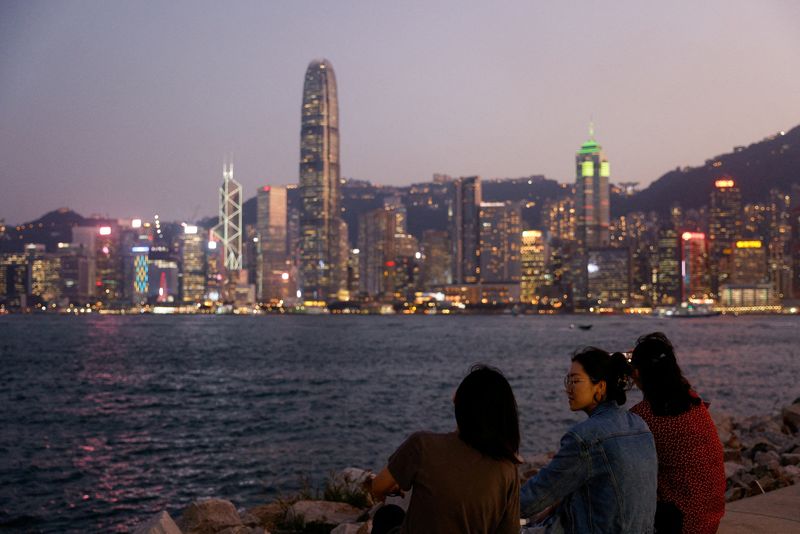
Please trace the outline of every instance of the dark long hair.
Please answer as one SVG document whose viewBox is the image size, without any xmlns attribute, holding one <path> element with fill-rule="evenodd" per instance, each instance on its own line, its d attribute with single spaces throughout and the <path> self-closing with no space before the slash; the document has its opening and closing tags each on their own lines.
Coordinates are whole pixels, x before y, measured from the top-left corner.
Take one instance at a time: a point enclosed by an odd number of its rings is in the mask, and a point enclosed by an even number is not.
<svg viewBox="0 0 800 534">
<path fill-rule="evenodd" d="M 625 404 L 627 397 L 626 391 L 630 388 L 631 367 L 624 355 L 618 352 L 611 354 L 596 347 L 587 347 L 574 353 L 572 361 L 580 364 L 594 384 L 602 380 L 606 382 L 606 397 L 603 401 L 615 401 L 619 405 Z"/>
<path fill-rule="evenodd" d="M 672 345 L 666 335 L 660 332 L 654 332 L 640 337 L 633 352 L 632 361 L 634 368 L 638 371 L 641 388 L 645 398 L 649 403 L 654 414 L 659 416 L 670 415 L 679 415 L 689 410 L 691 406 L 700 404 L 700 398 L 692 393 L 691 385 L 684 376 L 677 362 Z"/>
<path fill-rule="evenodd" d="M 496 459 L 507 459 L 517 464 L 520 439 L 517 404 L 511 386 L 499 370 L 485 365 L 474 365 L 458 387 L 454 399 L 455 415 L 459 431 L 459 437 L 466 443 L 483 454 Z"/>
</svg>

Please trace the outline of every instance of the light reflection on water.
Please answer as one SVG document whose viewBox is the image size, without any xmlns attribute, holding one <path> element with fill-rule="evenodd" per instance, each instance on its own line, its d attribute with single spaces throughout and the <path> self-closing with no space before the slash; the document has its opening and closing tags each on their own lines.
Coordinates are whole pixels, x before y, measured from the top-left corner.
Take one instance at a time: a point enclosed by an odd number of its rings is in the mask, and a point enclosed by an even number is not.
<svg viewBox="0 0 800 534">
<path fill-rule="evenodd" d="M 174 513 L 196 497 L 221 496 L 248 507 L 298 487 L 303 475 L 317 483 L 331 471 L 353 464 L 378 469 L 407 434 L 415 429 L 452 430 L 452 392 L 473 362 L 480 361 L 501 367 L 513 385 L 520 406 L 524 454 L 554 449 L 563 430 L 580 417 L 567 410 L 561 383 L 572 350 L 590 343 L 611 350 L 630 349 L 638 335 L 655 330 L 665 331 L 673 340 L 686 375 L 714 408 L 741 414 L 767 413 L 799 396 L 797 317 L 723 317 L 698 320 L 668 320 L 612 317 L 594 318 L 590 332 L 569 328 L 575 317 L 156 317 L 38 317 L 8 316 L 0 318 L 0 357 L 4 387 L 0 392 L 0 526 L 32 531 L 123 530 L 164 507 Z"/>
</svg>

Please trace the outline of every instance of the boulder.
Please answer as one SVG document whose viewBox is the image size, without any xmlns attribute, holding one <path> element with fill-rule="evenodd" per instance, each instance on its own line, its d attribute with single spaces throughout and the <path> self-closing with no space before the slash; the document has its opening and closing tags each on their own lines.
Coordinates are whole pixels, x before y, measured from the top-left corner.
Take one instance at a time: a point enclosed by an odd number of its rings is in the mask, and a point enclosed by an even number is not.
<svg viewBox="0 0 800 534">
<path fill-rule="evenodd" d="M 320 523 L 330 525 L 338 525 L 341 523 L 350 523 L 355 522 L 362 514 L 361 510 L 347 503 L 324 501 L 315 501 L 305 500 L 296 502 L 289 507 L 287 514 L 287 518 L 292 519 L 301 519 L 306 523 Z"/>
<path fill-rule="evenodd" d="M 773 471 L 777 470 L 780 466 L 780 462 L 781 463 L 779 454 L 774 450 L 770 450 L 768 451 L 758 452 L 755 454 L 753 459 L 756 464 L 760 466 L 764 466 Z"/>
<path fill-rule="evenodd" d="M 185 509 L 178 523 L 184 534 L 215 534 L 229 527 L 244 527 L 235 507 L 230 501 L 219 499 L 209 499 L 193 502 Z M 240 534 L 233 531 L 228 534 Z"/>
<path fill-rule="evenodd" d="M 373 474 L 371 471 L 353 467 L 348 467 L 335 474 L 332 478 L 332 483 L 337 486 L 351 493 L 364 492 L 364 482 Z"/>
<path fill-rule="evenodd" d="M 287 510 L 286 506 L 276 502 L 260 505 L 248 510 L 247 514 L 256 518 L 258 525 L 259 525 L 267 529 L 273 529 L 285 517 Z"/>
<path fill-rule="evenodd" d="M 784 407 L 781 414 L 783 422 L 790 431 L 795 434 L 800 430 L 800 403 L 795 402 L 795 403 Z"/>
<path fill-rule="evenodd" d="M 781 465 L 785 466 L 790 465 L 796 466 L 796 465 L 800 464 L 800 453 L 786 453 L 781 455 Z"/>
<path fill-rule="evenodd" d="M 724 412 L 711 411 L 710 414 L 713 421 L 717 429 L 719 438 L 722 444 L 727 445 L 733 436 L 733 420 L 731 416 Z"/>
<path fill-rule="evenodd" d="M 740 464 L 733 462 L 725 462 L 724 465 L 726 479 L 731 479 L 740 473 L 744 471 L 744 466 Z"/>
<path fill-rule="evenodd" d="M 182 534 L 180 529 L 171 517 L 166 511 L 161 511 L 153 516 L 148 520 L 135 528 L 132 534 Z"/>
</svg>

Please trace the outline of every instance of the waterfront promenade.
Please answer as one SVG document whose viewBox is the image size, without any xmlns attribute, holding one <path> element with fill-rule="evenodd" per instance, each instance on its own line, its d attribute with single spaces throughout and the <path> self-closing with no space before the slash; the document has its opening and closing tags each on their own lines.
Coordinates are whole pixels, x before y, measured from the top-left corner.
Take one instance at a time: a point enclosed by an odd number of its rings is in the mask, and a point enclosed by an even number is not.
<svg viewBox="0 0 800 534">
<path fill-rule="evenodd" d="M 768 532 L 772 534 L 788 534 L 800 532 L 800 485 L 797 484 L 769 492 L 765 494 L 735 501 L 726 504 L 726 512 L 719 529 L 719 534 L 738 534 Z"/>
</svg>

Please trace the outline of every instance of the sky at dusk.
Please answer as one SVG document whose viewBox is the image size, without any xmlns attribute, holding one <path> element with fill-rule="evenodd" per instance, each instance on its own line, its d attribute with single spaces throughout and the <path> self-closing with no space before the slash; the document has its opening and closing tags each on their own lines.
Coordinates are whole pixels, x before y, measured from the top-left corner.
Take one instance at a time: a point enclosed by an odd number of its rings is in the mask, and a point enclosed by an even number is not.
<svg viewBox="0 0 800 534">
<path fill-rule="evenodd" d="M 612 181 L 650 182 L 677 166 L 702 164 L 705 159 L 800 124 L 800 2 L 723 0 L 660 2 L 642 1 L 504 2 L 250 1 L 0 1 L 0 219 L 15 225 L 62 206 L 84 214 L 190 220 L 215 214 L 224 158 L 232 153 L 236 177 L 249 199 L 260 185 L 297 183 L 302 85 L 306 67 L 313 58 L 329 58 L 335 70 L 339 92 L 342 176 L 399 186 L 429 180 L 433 173 L 505 178 L 540 174 L 564 182 L 574 181 L 574 153 L 586 137 L 590 118 L 596 123 L 596 135 L 611 163 Z"/>
</svg>

